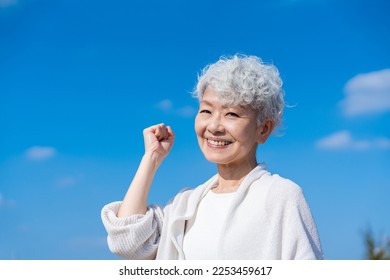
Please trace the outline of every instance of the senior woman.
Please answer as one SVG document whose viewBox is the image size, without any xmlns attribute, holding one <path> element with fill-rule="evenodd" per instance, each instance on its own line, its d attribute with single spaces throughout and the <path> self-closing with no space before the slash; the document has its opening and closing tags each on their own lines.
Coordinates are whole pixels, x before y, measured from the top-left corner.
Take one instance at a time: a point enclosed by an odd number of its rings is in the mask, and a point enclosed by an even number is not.
<svg viewBox="0 0 390 280">
<path fill-rule="evenodd" d="M 207 160 L 216 164 L 218 170 L 217 174 L 195 189 L 181 192 L 165 207 L 147 206 L 148 195 L 155 173 L 171 149 L 175 138 L 172 128 L 163 124 L 154 125 L 144 130 L 145 152 L 134 178 L 122 202 L 114 202 L 105 206 L 102 210 L 102 220 L 108 233 L 108 244 L 111 251 L 118 255 L 129 259 L 321 259 L 322 255 L 320 243 L 315 223 L 300 187 L 293 182 L 278 175 L 270 173 L 263 164 L 258 164 L 256 153 L 259 144 L 264 144 L 276 126 L 280 124 L 284 106 L 284 96 L 278 70 L 272 65 L 266 65 L 258 56 L 236 56 L 222 59 L 206 67 L 199 78 L 195 93 L 200 102 L 198 113 L 195 120 L 195 129 L 201 151 Z"/>
</svg>

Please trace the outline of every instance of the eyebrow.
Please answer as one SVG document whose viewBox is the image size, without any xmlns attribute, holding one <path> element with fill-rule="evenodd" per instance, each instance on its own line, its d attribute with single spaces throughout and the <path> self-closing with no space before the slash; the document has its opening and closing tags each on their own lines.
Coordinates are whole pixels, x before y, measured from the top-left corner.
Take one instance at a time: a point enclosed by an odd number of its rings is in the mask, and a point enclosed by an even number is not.
<svg viewBox="0 0 390 280">
<path fill-rule="evenodd" d="M 222 105 L 222 107 L 226 109 L 237 106 L 238 107 L 243 110 L 247 110 L 248 108 L 246 106 L 242 105 Z M 206 100 L 202 99 L 200 102 L 200 104 L 206 104 L 204 105 L 214 106 L 214 104 Z"/>
<path fill-rule="evenodd" d="M 200 102 L 200 104 L 205 103 L 207 105 L 211 105 L 209 106 L 214 105 L 212 103 L 206 100 L 202 99 Z"/>
</svg>

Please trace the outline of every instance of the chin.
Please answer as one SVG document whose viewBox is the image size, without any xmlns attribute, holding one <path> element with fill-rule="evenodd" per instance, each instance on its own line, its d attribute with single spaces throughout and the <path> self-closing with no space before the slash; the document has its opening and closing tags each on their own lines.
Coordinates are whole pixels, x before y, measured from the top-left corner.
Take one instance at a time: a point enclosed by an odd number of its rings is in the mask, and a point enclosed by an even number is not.
<svg viewBox="0 0 390 280">
<path fill-rule="evenodd" d="M 219 164 L 226 164 L 226 162 L 220 158 L 209 156 L 205 156 L 206 160 L 212 163 Z"/>
</svg>

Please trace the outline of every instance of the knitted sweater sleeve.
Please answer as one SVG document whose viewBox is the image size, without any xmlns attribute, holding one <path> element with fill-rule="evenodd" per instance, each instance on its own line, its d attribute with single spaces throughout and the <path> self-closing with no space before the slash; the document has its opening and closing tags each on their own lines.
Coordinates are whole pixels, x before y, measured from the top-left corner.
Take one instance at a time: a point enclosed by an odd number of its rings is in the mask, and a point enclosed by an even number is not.
<svg viewBox="0 0 390 280">
<path fill-rule="evenodd" d="M 117 215 L 121 202 L 113 202 L 103 207 L 101 214 L 102 221 L 108 234 L 107 240 L 110 251 L 119 256 L 128 259 L 155 259 L 157 250 L 159 243 L 162 227 L 164 214 L 162 208 L 157 206 L 149 206 L 146 215 L 140 214 L 118 218 Z"/>
<path fill-rule="evenodd" d="M 286 193 L 284 204 L 283 219 L 282 218 L 283 227 L 282 240 L 283 246 L 282 259 L 323 259 L 323 257 L 320 242 L 316 226 L 309 207 L 307 203 L 302 190 L 300 187 L 292 185 Z"/>
</svg>

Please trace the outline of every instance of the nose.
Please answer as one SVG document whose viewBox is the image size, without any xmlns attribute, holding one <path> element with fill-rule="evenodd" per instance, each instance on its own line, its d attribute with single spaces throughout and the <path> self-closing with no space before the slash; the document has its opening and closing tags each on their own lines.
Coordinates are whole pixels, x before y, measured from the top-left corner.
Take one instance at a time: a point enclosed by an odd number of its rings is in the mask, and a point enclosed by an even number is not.
<svg viewBox="0 0 390 280">
<path fill-rule="evenodd" d="M 214 114 L 209 120 L 210 121 L 207 127 L 207 130 L 214 135 L 216 134 L 220 134 L 225 132 L 225 129 L 221 120 L 220 116 L 218 114 Z"/>
</svg>

